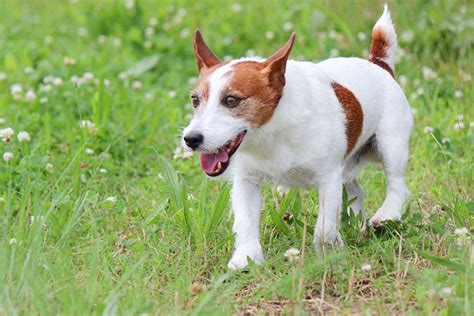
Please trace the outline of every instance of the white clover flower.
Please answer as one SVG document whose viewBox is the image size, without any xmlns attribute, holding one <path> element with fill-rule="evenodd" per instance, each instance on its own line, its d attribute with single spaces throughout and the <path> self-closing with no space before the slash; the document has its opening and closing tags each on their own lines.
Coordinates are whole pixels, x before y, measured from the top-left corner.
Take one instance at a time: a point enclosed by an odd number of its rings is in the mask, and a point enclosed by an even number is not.
<svg viewBox="0 0 474 316">
<path fill-rule="evenodd" d="M 70 57 L 67 57 L 67 56 L 63 58 L 63 61 L 64 65 L 69 66 L 75 65 L 76 64 L 76 60 L 74 58 Z"/>
<path fill-rule="evenodd" d="M 190 34 L 190 32 L 189 28 L 183 28 L 180 33 L 180 37 L 183 38 L 188 38 Z"/>
<path fill-rule="evenodd" d="M 413 41 L 414 37 L 414 32 L 409 30 L 408 31 L 404 31 L 401 35 L 402 42 L 403 41 L 407 43 L 411 43 Z"/>
<path fill-rule="evenodd" d="M 7 144 L 11 143 L 13 135 L 14 135 L 14 130 L 10 127 L 6 127 L 8 128 L 0 129 L 0 137 L 2 138 L 3 142 Z"/>
<path fill-rule="evenodd" d="M 176 97 L 177 93 L 175 92 L 177 91 L 171 90 L 167 93 L 168 97 L 172 98 Z"/>
<path fill-rule="evenodd" d="M 422 69 L 422 73 L 425 80 L 432 80 L 438 78 L 438 74 L 432 69 L 426 66 L 423 66 Z"/>
<path fill-rule="evenodd" d="M 63 82 L 62 78 L 58 77 L 57 77 L 52 80 L 52 84 L 57 87 L 58 87 L 62 86 L 64 82 Z"/>
<path fill-rule="evenodd" d="M 270 31 L 266 31 L 268 32 L 265 32 L 265 36 L 268 40 L 272 40 L 274 37 L 274 32 Z"/>
<path fill-rule="evenodd" d="M 54 165 L 50 163 L 47 163 L 45 166 L 45 170 L 50 173 L 53 173 L 54 171 Z"/>
<path fill-rule="evenodd" d="M 0 81 L 2 81 L 6 79 L 7 78 L 7 74 L 4 72 L 0 72 Z"/>
<path fill-rule="evenodd" d="M 146 28 L 144 34 L 145 32 L 145 36 L 148 37 L 152 37 L 154 35 L 155 31 L 153 27 L 150 26 Z"/>
<path fill-rule="evenodd" d="M 40 103 L 42 104 L 46 104 L 48 102 L 48 98 L 46 97 L 41 97 L 39 100 Z"/>
<path fill-rule="evenodd" d="M 283 30 L 285 31 L 289 31 L 293 29 L 294 29 L 294 27 L 293 23 L 289 22 L 285 22 L 283 25 Z"/>
<path fill-rule="evenodd" d="M 330 30 L 328 33 L 328 37 L 331 39 L 335 40 L 336 39 L 339 37 L 339 33 L 338 32 L 334 30 Z"/>
<path fill-rule="evenodd" d="M 362 271 L 370 271 L 372 269 L 372 265 L 368 263 L 366 263 L 362 265 L 361 268 Z"/>
<path fill-rule="evenodd" d="M 455 97 L 458 98 L 462 98 L 463 96 L 463 92 L 459 90 L 456 90 L 454 94 Z"/>
<path fill-rule="evenodd" d="M 453 130 L 459 131 L 463 130 L 465 127 L 464 123 L 463 122 L 459 122 L 459 121 L 455 123 L 453 127 L 455 129 Z"/>
<path fill-rule="evenodd" d="M 464 235 L 468 234 L 469 231 L 468 230 L 466 227 L 462 227 L 460 228 L 456 228 L 455 231 L 455 235 L 461 236 Z"/>
<path fill-rule="evenodd" d="M 100 168 L 99 171 L 100 173 L 105 174 L 108 172 L 105 168 Z"/>
<path fill-rule="evenodd" d="M 360 41 L 364 41 L 368 38 L 367 37 L 366 33 L 362 32 L 359 32 L 357 35 L 358 40 Z"/>
<path fill-rule="evenodd" d="M 424 129 L 424 133 L 427 134 L 431 134 L 434 130 L 431 126 L 426 126 Z"/>
<path fill-rule="evenodd" d="M 92 122 L 88 120 L 81 120 L 79 123 L 81 129 L 86 129 L 91 134 L 95 134 L 97 133 L 97 129 L 95 124 Z"/>
<path fill-rule="evenodd" d="M 463 114 L 458 114 L 456 117 L 457 120 L 460 121 L 464 120 L 464 118 L 465 118 Z"/>
<path fill-rule="evenodd" d="M 135 0 L 125 0 L 124 6 L 125 4 L 126 9 L 131 10 L 133 10 L 135 7 Z"/>
<path fill-rule="evenodd" d="M 239 3 L 234 3 L 232 6 L 232 8 L 233 12 L 238 13 L 240 13 L 241 12 L 243 8 L 241 4 Z"/>
<path fill-rule="evenodd" d="M 105 43 L 107 40 L 107 36 L 103 35 L 99 35 L 98 38 L 99 45 L 100 44 L 105 44 Z"/>
<path fill-rule="evenodd" d="M 35 101 L 37 97 L 35 92 L 31 89 L 30 89 L 26 92 L 25 97 L 25 98 L 27 102 L 31 102 Z"/>
<path fill-rule="evenodd" d="M 404 75 L 400 75 L 398 78 L 399 82 L 402 87 L 406 87 L 408 80 L 406 76 Z"/>
<path fill-rule="evenodd" d="M 110 196 L 106 198 L 105 201 L 109 203 L 114 204 L 117 202 L 117 197 L 115 196 Z"/>
<path fill-rule="evenodd" d="M 9 242 L 10 245 L 13 246 L 17 244 L 17 240 L 15 238 L 11 238 Z"/>
<path fill-rule="evenodd" d="M 288 188 L 280 185 L 279 184 L 276 188 L 277 192 L 280 196 L 282 196 L 286 195 L 289 190 Z"/>
<path fill-rule="evenodd" d="M 34 71 L 35 70 L 31 67 L 25 67 L 24 69 L 24 73 L 27 74 L 32 74 Z"/>
<path fill-rule="evenodd" d="M 14 159 L 14 157 L 13 153 L 9 152 L 5 152 L 3 155 L 3 158 L 5 162 L 9 162 L 10 160 Z"/>
<path fill-rule="evenodd" d="M 450 143 L 451 139 L 450 141 L 450 138 L 446 137 L 443 137 L 441 141 L 443 144 Z"/>
<path fill-rule="evenodd" d="M 94 150 L 90 148 L 86 148 L 85 151 L 85 153 L 89 155 L 93 155 L 94 154 Z"/>
<path fill-rule="evenodd" d="M 192 157 L 193 155 L 193 151 L 185 149 L 184 151 L 183 149 L 182 157 L 183 159 L 187 159 Z"/>
<path fill-rule="evenodd" d="M 19 142 L 28 142 L 32 139 L 31 138 L 28 132 L 24 131 L 22 131 L 18 133 L 17 137 Z"/>
<path fill-rule="evenodd" d="M 187 12 L 186 9 L 182 8 L 179 8 L 177 12 L 177 14 L 179 17 L 183 17 L 185 16 Z"/>
<path fill-rule="evenodd" d="M 298 249 L 294 248 L 290 248 L 284 252 L 284 257 L 288 259 L 289 262 L 292 263 L 299 261 L 300 257 L 300 252 Z"/>
<path fill-rule="evenodd" d="M 117 37 L 112 40 L 112 45 L 117 48 L 121 46 L 122 42 L 123 41 L 119 38 Z"/>
<path fill-rule="evenodd" d="M 87 83 L 93 81 L 94 77 L 94 75 L 90 72 L 85 72 L 82 77 L 85 82 Z"/>
<path fill-rule="evenodd" d="M 128 74 L 125 72 L 121 72 L 118 76 L 119 79 L 123 81 L 129 80 L 128 79 Z"/>
<path fill-rule="evenodd" d="M 4 203 L 5 201 L 6 200 L 2 197 L 0 197 L 0 203 Z"/>
<path fill-rule="evenodd" d="M 154 93 L 149 92 L 145 94 L 145 99 L 148 100 L 153 100 L 154 95 L 152 94 Z"/>
<path fill-rule="evenodd" d="M 158 22 L 158 19 L 155 17 L 151 17 L 149 20 L 148 25 L 153 27 L 157 26 Z"/>
<path fill-rule="evenodd" d="M 40 89 L 39 87 L 40 92 L 47 93 L 53 90 L 52 86 L 49 84 L 40 84 Z"/>
<path fill-rule="evenodd" d="M 139 81 L 137 80 L 133 82 L 132 85 L 132 89 L 136 91 L 141 90 L 142 88 L 142 83 Z"/>
<path fill-rule="evenodd" d="M 439 292 L 439 296 L 444 297 L 451 296 L 453 294 L 453 290 L 449 287 L 443 287 Z"/>
<path fill-rule="evenodd" d="M 0 124 L 4 124 L 6 121 L 6 119 L 2 117 L 0 117 Z"/>
<path fill-rule="evenodd" d="M 469 124 L 470 128 L 473 129 L 474 127 L 474 121 L 471 121 Z"/>
<path fill-rule="evenodd" d="M 49 75 L 43 78 L 43 83 L 47 84 L 52 82 L 54 78 L 52 75 Z"/>
<path fill-rule="evenodd" d="M 15 100 L 20 100 L 22 97 L 23 89 L 21 84 L 14 84 L 10 87 L 10 91 L 12 96 Z"/>
<path fill-rule="evenodd" d="M 103 83 L 105 87 L 110 87 L 110 80 L 106 79 L 105 80 L 104 78 Z"/>
<path fill-rule="evenodd" d="M 340 56 L 340 51 L 336 48 L 332 48 L 329 53 L 330 57 L 332 58 Z"/>
</svg>

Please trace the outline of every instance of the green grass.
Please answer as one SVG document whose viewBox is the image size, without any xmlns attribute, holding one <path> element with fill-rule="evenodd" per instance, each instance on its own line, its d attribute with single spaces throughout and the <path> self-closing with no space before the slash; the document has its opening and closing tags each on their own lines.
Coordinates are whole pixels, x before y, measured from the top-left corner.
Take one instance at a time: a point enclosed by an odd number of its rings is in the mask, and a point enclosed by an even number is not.
<svg viewBox="0 0 474 316">
<path fill-rule="evenodd" d="M 473 247 L 469 239 L 474 227 L 473 174 L 473 81 L 473 8 L 468 1 L 390 1 L 403 53 L 395 72 L 416 112 L 409 166 L 405 177 L 412 194 L 402 224 L 389 225 L 381 231 L 358 232 L 356 217 L 345 217 L 342 231 L 347 246 L 343 251 L 317 256 L 311 243 L 311 231 L 317 215 L 317 194 L 312 190 L 292 190 L 283 197 L 269 185 L 264 188 L 265 204 L 261 234 L 266 261 L 263 266 L 251 266 L 248 272 L 229 272 L 226 267 L 233 248 L 232 219 L 229 203 L 230 184 L 206 180 L 195 158 L 173 159 L 181 131 L 190 113 L 188 95 L 190 83 L 197 73 L 192 50 L 192 32 L 198 26 L 218 56 L 243 56 L 250 49 L 266 57 L 287 39 L 289 31 L 282 28 L 289 21 L 298 35 L 292 56 L 297 59 L 321 60 L 338 53 L 343 56 L 362 56 L 370 46 L 370 30 L 381 13 L 382 1 L 241 1 L 241 9 L 225 1 L 136 1 L 134 9 L 127 9 L 123 1 L 47 1 L 7 0 L 0 2 L 0 72 L 7 74 L 0 82 L 0 128 L 12 127 L 16 133 L 10 145 L 0 141 L 0 153 L 12 152 L 15 159 L 0 164 L 0 314 L 226 314 L 250 312 L 303 314 L 315 312 L 377 314 L 471 314 L 474 294 Z M 385 190 L 383 173 L 378 166 L 371 166 L 360 177 L 367 194 L 366 206 L 370 216 L 382 202 Z M 293 265 L 282 254 L 291 246 L 302 250 L 302 259 Z M 97 80 L 76 87 L 69 78 L 82 75 L 89 71 Z M 61 77 L 64 85 L 47 87 L 40 88 L 46 76 Z M 16 83 L 22 84 L 21 100 L 15 100 L 9 89 Z M 32 141 L 20 143 L 15 136 L 22 130 L 29 132 Z M 95 123 L 96 134 L 80 127 L 81 119 Z M 153 33 L 145 31 L 151 17 L 157 17 Z M 37 98 L 29 102 L 25 96 L 28 89 L 34 90 Z M 456 227 L 469 230 L 463 237 L 455 234 Z M 64 65 L 64 57 L 74 58 L 75 65 Z M 367 272 L 360 269 L 366 262 L 373 267 Z M 132 88 L 135 80 L 141 81 L 141 89 Z M 464 129 L 454 129 L 456 122 L 464 124 Z M 432 127 L 433 133 L 424 133 L 427 126 Z"/>
</svg>

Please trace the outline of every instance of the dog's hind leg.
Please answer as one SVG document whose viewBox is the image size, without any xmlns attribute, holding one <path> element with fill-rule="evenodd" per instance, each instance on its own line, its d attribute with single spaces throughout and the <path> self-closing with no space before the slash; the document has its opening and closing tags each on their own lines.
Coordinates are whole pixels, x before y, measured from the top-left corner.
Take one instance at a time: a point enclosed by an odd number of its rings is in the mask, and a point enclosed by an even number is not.
<svg viewBox="0 0 474 316">
<path fill-rule="evenodd" d="M 381 121 L 381 127 L 376 133 L 376 147 L 383 166 L 387 181 L 387 192 L 386 197 L 381 207 L 370 220 L 369 224 L 374 227 L 381 225 L 384 221 L 401 219 L 403 205 L 410 195 L 403 177 L 407 164 L 409 153 L 409 139 L 413 122 L 411 110 L 408 106 L 407 108 L 396 109 L 401 112 L 395 111 Z"/>
</svg>

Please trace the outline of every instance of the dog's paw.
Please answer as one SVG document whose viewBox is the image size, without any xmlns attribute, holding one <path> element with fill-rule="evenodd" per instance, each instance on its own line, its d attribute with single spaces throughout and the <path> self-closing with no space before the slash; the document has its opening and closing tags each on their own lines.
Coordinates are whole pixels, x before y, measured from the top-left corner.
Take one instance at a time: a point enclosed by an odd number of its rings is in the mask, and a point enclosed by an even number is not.
<svg viewBox="0 0 474 316">
<path fill-rule="evenodd" d="M 250 245 L 248 246 L 242 245 L 236 249 L 231 259 L 228 264 L 228 268 L 232 270 L 238 270 L 246 268 L 248 265 L 248 258 L 250 258 L 254 263 L 259 264 L 263 263 L 264 259 L 263 253 L 262 249 L 260 245 Z"/>
<path fill-rule="evenodd" d="M 379 210 L 369 221 L 369 225 L 374 228 L 376 228 L 382 226 L 387 222 L 392 221 L 399 221 L 401 220 L 401 216 L 400 212 L 393 212 L 381 211 Z"/>
<path fill-rule="evenodd" d="M 317 252 L 319 253 L 323 253 L 325 251 L 339 250 L 344 248 L 344 243 L 341 236 L 339 232 L 335 233 L 337 234 L 324 234 L 326 235 L 315 233 L 314 242 L 315 247 Z"/>
</svg>

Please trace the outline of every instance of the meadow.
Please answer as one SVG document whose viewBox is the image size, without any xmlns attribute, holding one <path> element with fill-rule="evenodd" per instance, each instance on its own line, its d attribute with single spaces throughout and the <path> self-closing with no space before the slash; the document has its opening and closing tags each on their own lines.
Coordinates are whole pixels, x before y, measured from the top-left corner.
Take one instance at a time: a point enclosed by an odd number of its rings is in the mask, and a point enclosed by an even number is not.
<svg viewBox="0 0 474 316">
<path fill-rule="evenodd" d="M 199 167 L 197 156 L 184 152 L 180 146 L 180 133 L 192 114 L 189 92 L 198 74 L 192 48 L 193 30 L 199 27 L 211 48 L 223 59 L 257 54 L 266 57 L 283 44 L 292 30 L 298 35 L 291 58 L 316 61 L 336 56 L 368 56 L 373 25 L 382 13 L 383 2 L 366 0 L 279 1 L 165 0 L 75 1 L 5 0 L 0 2 L 0 247 L 0 315 L 117 315 L 157 315 L 285 314 L 472 315 L 474 293 L 473 250 L 474 200 L 473 188 L 474 100 L 473 80 L 474 8 L 471 0 L 389 1 L 399 40 L 399 59 L 394 73 L 406 93 L 416 117 L 406 181 L 412 194 L 401 223 L 390 223 L 380 229 L 359 231 L 360 219 L 349 215 L 343 217 L 342 232 L 346 247 L 341 251 L 317 255 L 311 242 L 318 209 L 316 191 L 308 189 L 284 192 L 266 184 L 261 239 L 267 261 L 261 266 L 251 265 L 247 272 L 232 272 L 226 268 L 233 249 L 232 218 L 229 200 L 230 184 L 208 180 Z M 369 216 L 375 212 L 385 196 L 385 180 L 380 166 L 372 165 L 359 177 L 367 196 L 365 204 Z M 293 247 L 300 253 L 287 258 L 284 252 Z M 344 208 L 350 209 L 350 202 L 345 198 Z"/>
</svg>

